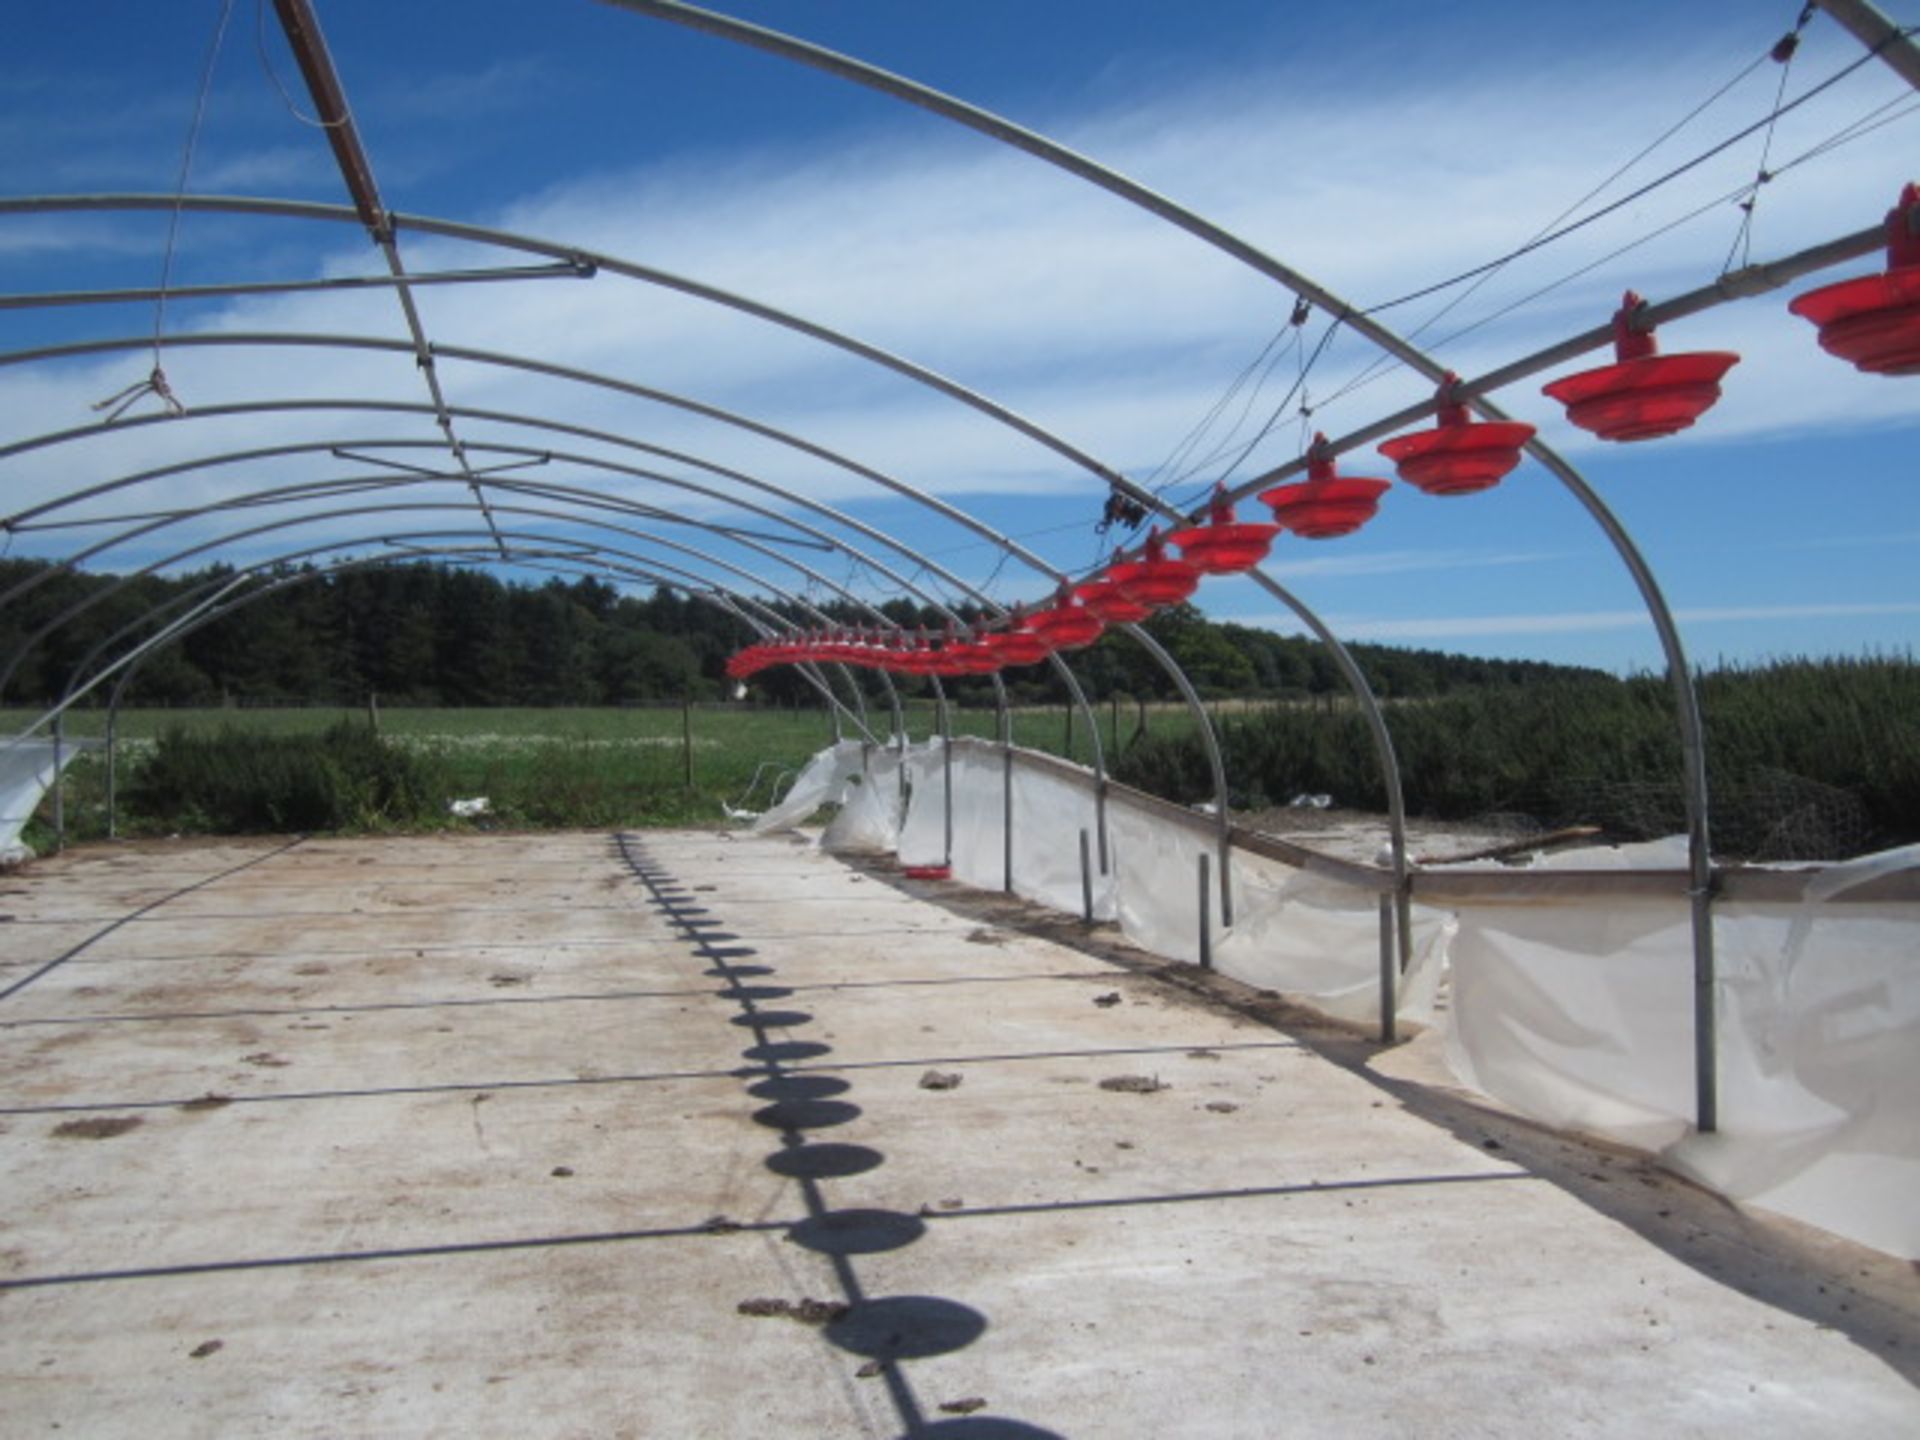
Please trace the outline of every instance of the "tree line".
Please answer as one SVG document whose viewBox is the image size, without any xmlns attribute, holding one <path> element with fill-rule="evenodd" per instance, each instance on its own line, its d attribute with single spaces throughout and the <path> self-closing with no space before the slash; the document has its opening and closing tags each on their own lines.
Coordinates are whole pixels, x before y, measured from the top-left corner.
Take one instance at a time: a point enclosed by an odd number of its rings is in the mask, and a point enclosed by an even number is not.
<svg viewBox="0 0 1920 1440">
<path fill-rule="evenodd" d="M 664 589 L 632 596 L 593 576 L 528 583 L 465 568 L 423 562 L 332 571 L 288 568 L 251 581 L 261 596 L 157 649 L 142 663 L 126 691 L 127 704 L 189 706 L 223 703 L 356 703 L 370 693 L 392 703 L 457 706 L 588 706 L 721 698 L 732 694 L 723 670 L 727 655 L 758 637 L 742 619 L 716 604 Z M 39 576 L 38 586 L 0 610 L 0 659 L 28 647 L 0 697 L 0 704 L 51 703 L 71 682 L 131 648 L 235 578 L 219 565 L 179 575 L 128 578 L 68 570 L 34 560 L 0 560 L 0 592 Z M 1204 696 L 1291 699 L 1342 693 L 1346 686 L 1329 652 L 1314 640 L 1209 619 L 1189 605 L 1158 612 L 1143 627 L 1172 654 Z M 1598 671 L 1374 645 L 1350 647 L 1376 693 L 1390 699 L 1437 697 L 1468 689 L 1604 676 Z M 1133 640 L 1112 631 L 1071 660 L 1092 694 L 1168 700 L 1178 694 L 1170 677 Z M 755 698 L 777 703 L 814 703 L 805 681 L 789 668 L 766 672 L 752 683 Z M 1006 672 L 1007 687 L 1016 700 L 1034 704 L 1062 698 L 1050 666 Z M 945 617 L 904 600 L 879 607 L 896 623 L 940 633 Z M 988 700 L 987 681 L 946 682 L 961 703 Z M 843 626 L 872 621 L 841 604 L 819 607 Z M 34 638 L 65 611 L 89 598 L 97 601 L 70 621 Z"/>
</svg>

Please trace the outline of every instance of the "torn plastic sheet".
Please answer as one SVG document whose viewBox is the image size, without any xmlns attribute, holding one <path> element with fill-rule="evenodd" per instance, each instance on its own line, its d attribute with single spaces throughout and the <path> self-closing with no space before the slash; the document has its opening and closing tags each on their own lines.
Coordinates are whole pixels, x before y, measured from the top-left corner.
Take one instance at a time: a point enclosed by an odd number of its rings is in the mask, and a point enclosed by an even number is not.
<svg viewBox="0 0 1920 1440">
<path fill-rule="evenodd" d="M 19 839 L 60 769 L 71 763 L 81 747 L 70 741 L 57 745 L 50 739 L 18 737 L 0 750 L 0 863 L 16 863 L 32 853 Z"/>
<path fill-rule="evenodd" d="M 1714 906 L 1720 1130 L 1711 1136 L 1693 1133 L 1692 951 L 1689 909 L 1683 900 L 1655 899 L 1462 906 L 1448 1019 L 1448 1058 L 1462 1080 L 1538 1119 L 1662 1153 L 1669 1165 L 1732 1198 L 1771 1209 L 1908 1259 L 1920 1258 L 1920 962 L 1913 938 L 1920 907 L 1900 902 L 1845 903 L 1838 898 L 1851 885 L 1920 864 L 1920 846 L 1832 866 L 1799 904 L 1730 902 Z M 1656 847 L 1628 847 L 1601 860 L 1635 869 L 1684 861 L 1684 846 L 1667 841 Z M 1596 868 L 1590 850 L 1543 861 L 1550 868 Z"/>
<path fill-rule="evenodd" d="M 795 780 L 785 799 L 762 814 L 749 828 L 756 834 L 766 834 L 801 824 L 824 805 L 842 803 L 851 777 L 862 769 L 864 746 L 859 742 L 843 741 L 814 755 Z"/>
<path fill-rule="evenodd" d="M 898 847 L 904 815 L 904 801 L 900 779 L 902 760 L 896 751 L 871 749 L 865 770 L 850 776 L 840 810 L 820 837 L 825 849 L 891 852 Z"/>
</svg>

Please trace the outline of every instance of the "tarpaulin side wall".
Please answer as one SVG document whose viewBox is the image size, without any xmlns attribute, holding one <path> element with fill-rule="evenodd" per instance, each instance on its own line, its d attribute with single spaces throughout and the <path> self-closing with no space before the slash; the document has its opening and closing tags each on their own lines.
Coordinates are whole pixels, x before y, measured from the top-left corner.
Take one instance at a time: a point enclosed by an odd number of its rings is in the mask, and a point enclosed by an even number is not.
<svg viewBox="0 0 1920 1440">
<path fill-rule="evenodd" d="M 1920 909 L 1910 903 L 1852 903 L 1839 899 L 1849 884 L 1920 864 L 1917 848 L 1832 866 L 1801 904 L 1723 902 L 1714 909 L 1718 963 L 1719 1131 L 1709 1136 L 1693 1133 L 1690 917 L 1685 900 L 1654 898 L 1461 905 L 1447 1035 L 1449 1060 L 1463 1081 L 1542 1121 L 1662 1153 L 1669 1164 L 1728 1196 L 1784 1213 L 1905 1258 L 1920 1258 L 1920 949 L 1914 942 Z M 1616 851 L 1615 864 L 1640 867 L 1674 858 L 1672 845 Z M 1542 868 L 1596 868 L 1592 851 L 1544 862 Z"/>
</svg>

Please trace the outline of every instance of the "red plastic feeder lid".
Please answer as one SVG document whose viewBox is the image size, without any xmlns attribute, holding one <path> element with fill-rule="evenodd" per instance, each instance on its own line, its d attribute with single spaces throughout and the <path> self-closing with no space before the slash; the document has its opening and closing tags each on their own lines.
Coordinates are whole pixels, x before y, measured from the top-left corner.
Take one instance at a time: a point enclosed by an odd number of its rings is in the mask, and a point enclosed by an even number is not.
<svg viewBox="0 0 1920 1440">
<path fill-rule="evenodd" d="M 1697 352 L 1659 356 L 1653 332 L 1633 330 L 1631 316 L 1644 302 L 1629 290 L 1614 318 L 1617 364 L 1566 376 L 1543 387 L 1543 393 L 1567 406 L 1568 420 L 1606 440 L 1625 442 L 1664 437 L 1690 426 L 1721 397 L 1719 381 L 1740 358 L 1735 352 Z"/>
<path fill-rule="evenodd" d="M 1225 500 L 1225 485 L 1216 485 L 1207 524 L 1174 531 L 1166 539 L 1180 548 L 1185 561 L 1204 574 L 1236 573 L 1253 568 L 1265 557 L 1281 528 L 1278 524 L 1255 523 L 1237 523 L 1233 506 Z"/>
<path fill-rule="evenodd" d="M 1039 663 L 1047 658 L 1054 648 L 1045 637 L 1030 630 L 1019 630 L 993 633 L 983 637 L 979 643 L 987 648 L 999 663 L 1006 666 L 1025 666 Z"/>
<path fill-rule="evenodd" d="M 1141 560 L 1122 561 L 1109 566 L 1105 578 L 1126 598 L 1136 603 L 1156 608 L 1182 603 L 1196 591 L 1202 577 L 1198 568 L 1184 560 L 1166 558 L 1164 538 L 1156 531 L 1150 531 Z"/>
<path fill-rule="evenodd" d="M 1813 290 L 1794 299 L 1787 308 L 1818 326 L 1821 347 L 1867 373 L 1895 376 L 1920 373 L 1920 183 L 1905 186 L 1898 204 L 1886 217 L 1888 240 L 1888 270 L 1882 274 L 1860 277 Z"/>
<path fill-rule="evenodd" d="M 1380 497 L 1391 488 L 1391 482 L 1372 478 L 1337 476 L 1334 460 L 1324 454 L 1326 436 L 1316 433 L 1309 455 L 1308 479 L 1262 492 L 1258 499 L 1272 508 L 1279 525 L 1307 539 L 1337 538 L 1357 531 L 1377 514 Z"/>
<path fill-rule="evenodd" d="M 1377 446 L 1380 453 L 1395 463 L 1400 479 L 1426 493 L 1441 496 L 1475 493 L 1492 487 L 1519 465 L 1521 448 L 1534 436 L 1535 427 L 1519 422 L 1488 422 L 1471 420 L 1465 405 L 1449 398 L 1459 377 L 1447 371 L 1440 385 L 1440 404 L 1433 429 L 1391 439 Z"/>
<path fill-rule="evenodd" d="M 946 864 L 938 865 L 914 865 L 905 867 L 903 873 L 906 878 L 920 880 L 937 880 L 942 881 L 951 879 L 951 866 Z"/>
<path fill-rule="evenodd" d="M 1043 637 L 1055 650 L 1068 650 L 1084 648 L 1097 640 L 1105 628 L 1104 622 L 1081 606 L 1068 599 L 1057 603 L 1053 608 L 1035 613 L 1028 622 L 1028 630 Z"/>
<path fill-rule="evenodd" d="M 1138 623 L 1153 614 L 1153 607 L 1129 599 L 1109 580 L 1096 580 L 1076 586 L 1073 592 L 1089 612 L 1108 624 Z"/>
</svg>

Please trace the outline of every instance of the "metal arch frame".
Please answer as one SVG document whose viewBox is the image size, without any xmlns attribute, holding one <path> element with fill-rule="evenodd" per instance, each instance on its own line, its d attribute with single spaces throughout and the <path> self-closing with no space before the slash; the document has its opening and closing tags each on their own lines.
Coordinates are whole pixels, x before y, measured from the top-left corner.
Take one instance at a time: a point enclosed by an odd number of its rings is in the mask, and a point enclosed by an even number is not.
<svg viewBox="0 0 1920 1440">
<path fill-rule="evenodd" d="M 1184 521 L 1186 516 L 1103 463 L 1013 411 L 935 371 L 839 331 L 714 286 L 608 255 L 478 226 L 389 213 L 391 225 L 590 264 L 609 273 L 668 288 L 755 317 L 871 361 L 912 382 L 934 389 L 1041 443 L 1171 520 Z M 1337 637 L 1312 609 L 1263 571 L 1253 571 L 1254 581 L 1289 609 L 1334 656 L 1337 669 L 1362 708 L 1382 771 L 1389 813 L 1390 848 L 1397 887 L 1407 890 L 1404 804 L 1396 756 L 1377 701 L 1364 674 Z M 155 208 L 180 204 L 199 210 L 353 222 L 361 217 L 348 207 L 226 197 L 99 196 L 82 198 L 39 197 L 0 203 L 0 214 L 70 209 Z M 893 489 L 896 482 L 801 441 L 801 448 Z M 947 517 L 992 540 L 970 517 L 916 491 L 916 496 Z M 531 368 L 557 378 L 595 380 L 589 372 L 535 362 Z M 659 392 L 613 380 L 613 388 L 669 403 Z M 739 423 L 743 420 L 695 403 L 694 412 Z M 795 442 L 748 421 L 747 427 L 790 444 Z M 477 361 L 491 353 L 462 349 L 458 357 Z M 1402 966 L 1410 960 L 1410 938 L 1402 937 Z M 1398 913 L 1406 922 L 1409 908 L 1403 896 Z M 436 352 L 453 356 L 455 350 L 442 346 Z M 1105 869 L 1104 826 L 1101 859 Z"/>
<path fill-rule="evenodd" d="M 607 5 L 718 36 L 834 75 L 937 114 L 1093 184 L 1183 230 L 1319 306 L 1432 382 L 1442 383 L 1447 371 L 1438 361 L 1339 296 L 1236 235 L 1112 169 L 987 110 L 862 61 L 782 33 L 673 0 L 601 0 Z M 1709 791 L 1705 765 L 1703 723 L 1684 644 L 1658 581 L 1623 525 L 1573 466 L 1536 435 L 1525 448 L 1561 482 L 1601 528 L 1639 590 L 1662 646 L 1679 722 L 1689 842 L 1689 895 L 1694 955 L 1695 1128 L 1706 1134 L 1718 1125 L 1714 939 L 1711 910 L 1714 876 L 1710 850 Z M 1482 395 L 1460 397 L 1490 419 L 1506 419 L 1506 413 Z M 1399 895 L 1404 963 L 1410 902 L 1404 883 Z"/>
</svg>

